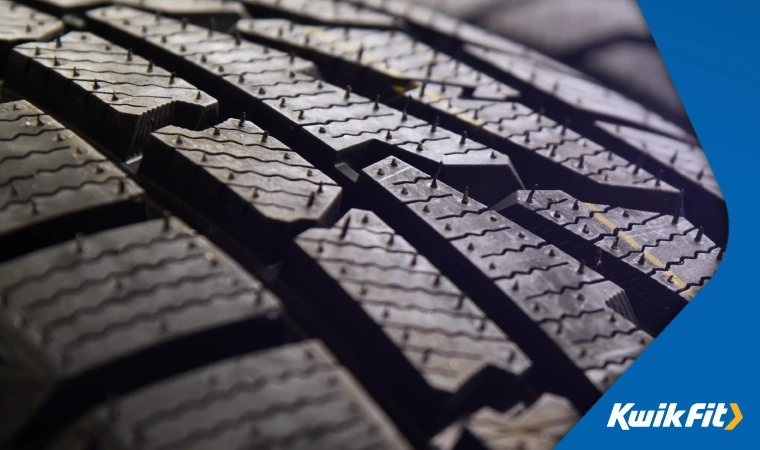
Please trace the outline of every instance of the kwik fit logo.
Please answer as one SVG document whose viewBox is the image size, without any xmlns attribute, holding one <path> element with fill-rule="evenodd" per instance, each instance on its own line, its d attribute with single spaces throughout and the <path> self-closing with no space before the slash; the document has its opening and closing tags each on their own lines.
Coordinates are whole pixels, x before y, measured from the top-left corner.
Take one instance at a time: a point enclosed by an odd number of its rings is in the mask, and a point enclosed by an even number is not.
<svg viewBox="0 0 760 450">
<path fill-rule="evenodd" d="M 634 428 L 672 427 L 679 428 L 703 427 L 701 428 L 713 427 L 722 428 L 726 430 L 733 430 L 743 417 L 737 403 L 730 403 L 730 410 L 733 414 L 733 419 L 729 421 L 726 415 L 729 411 L 725 403 L 695 403 L 686 409 L 679 409 L 677 403 L 660 403 L 657 410 L 634 410 L 635 403 L 614 403 L 607 425 L 610 428 L 619 427 L 623 430 Z"/>
</svg>

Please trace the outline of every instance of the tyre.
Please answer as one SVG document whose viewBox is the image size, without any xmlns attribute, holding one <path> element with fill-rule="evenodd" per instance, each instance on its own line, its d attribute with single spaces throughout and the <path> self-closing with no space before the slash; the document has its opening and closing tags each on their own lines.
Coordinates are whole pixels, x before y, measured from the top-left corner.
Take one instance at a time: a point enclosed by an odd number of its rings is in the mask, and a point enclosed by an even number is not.
<svg viewBox="0 0 760 450">
<path fill-rule="evenodd" d="M 267 0 L 223 1 L 68 2 L 36 0 L 26 6 L 1 1 L 0 212 L 0 445 L 23 449 L 414 448 L 479 449 L 552 447 L 710 279 L 724 254 L 727 237 L 726 205 L 696 138 L 684 129 L 577 71 L 518 44 L 423 8 L 398 1 Z"/>
</svg>

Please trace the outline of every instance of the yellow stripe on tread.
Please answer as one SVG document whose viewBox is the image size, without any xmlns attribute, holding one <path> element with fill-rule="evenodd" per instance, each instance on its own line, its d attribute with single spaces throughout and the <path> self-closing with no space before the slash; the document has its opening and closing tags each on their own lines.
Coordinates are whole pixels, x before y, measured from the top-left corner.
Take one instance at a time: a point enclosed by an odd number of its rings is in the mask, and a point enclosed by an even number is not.
<svg viewBox="0 0 760 450">
<path fill-rule="evenodd" d="M 596 214 L 592 216 L 601 223 L 614 232 L 614 231 L 619 228 L 603 215 L 601 210 L 595 205 L 587 203 L 583 203 L 583 205 Z M 643 246 L 626 233 L 622 231 L 616 234 L 636 250 L 640 250 Z M 643 253 L 646 259 L 657 268 L 663 269 L 667 266 L 652 254 L 645 251 Z M 672 276 L 672 280 L 676 286 L 683 290 L 686 286 L 686 283 L 670 270 L 666 270 L 665 275 Z M 689 289 L 683 292 L 689 299 L 693 298 L 695 294 L 690 287 Z"/>
</svg>

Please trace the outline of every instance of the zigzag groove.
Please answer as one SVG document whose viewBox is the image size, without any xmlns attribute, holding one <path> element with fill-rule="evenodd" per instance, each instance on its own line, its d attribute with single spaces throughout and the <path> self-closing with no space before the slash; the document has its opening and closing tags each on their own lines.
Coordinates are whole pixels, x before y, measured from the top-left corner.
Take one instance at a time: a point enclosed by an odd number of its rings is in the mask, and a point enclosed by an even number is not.
<svg viewBox="0 0 760 450">
<path fill-rule="evenodd" d="M 524 275 L 530 275 L 535 272 L 547 272 L 552 270 L 558 267 L 569 265 L 568 261 L 543 267 L 532 267 L 527 271 L 519 271 L 519 270 L 511 272 L 507 275 L 490 278 L 493 281 L 509 280 L 517 276 Z"/>
<path fill-rule="evenodd" d="M 330 366 L 313 363 L 304 368 L 289 369 L 275 375 L 263 375 L 252 381 L 246 381 L 235 383 L 223 390 L 213 390 L 208 392 L 196 399 L 184 400 L 169 408 L 157 409 L 133 425 L 133 432 L 137 434 L 143 433 L 152 426 L 159 422 L 175 419 L 191 411 L 201 410 L 219 400 L 229 400 L 242 393 L 256 393 L 269 384 L 285 384 L 295 379 L 306 378 L 318 373 L 330 370 Z"/>
<path fill-rule="evenodd" d="M 589 281 L 582 281 L 578 284 L 574 286 L 568 285 L 563 286 L 559 291 L 546 291 L 527 297 L 526 300 L 530 300 L 536 298 L 542 297 L 548 295 L 562 295 L 565 291 L 570 290 L 576 291 L 580 289 L 586 285 L 590 285 L 603 282 L 606 280 L 602 278 L 597 280 Z"/>
<path fill-rule="evenodd" d="M 55 273 L 93 262 L 96 262 L 107 256 L 125 255 L 136 249 L 149 247 L 166 242 L 177 242 L 186 240 L 195 237 L 189 234 L 182 233 L 171 237 L 161 237 L 152 239 L 144 243 L 131 243 L 119 248 L 106 250 L 90 258 L 74 259 L 70 264 L 54 266 L 50 267 L 40 274 L 36 275 L 23 277 L 7 287 L 3 292 L 6 296 L 10 293 L 27 283 L 39 281 Z"/>
<path fill-rule="evenodd" d="M 0 184 L 0 188 L 13 184 L 15 182 L 32 179 L 41 174 L 55 174 L 67 169 L 81 169 L 93 163 L 103 163 L 107 161 L 101 159 L 93 159 L 80 161 L 83 164 L 67 163 L 63 164 L 54 169 L 44 169 L 38 170 L 31 174 L 21 175 L 15 175 L 13 176 L 2 184 Z"/>
<path fill-rule="evenodd" d="M 193 307 L 207 305 L 217 301 L 230 301 L 247 292 L 259 292 L 249 288 L 241 288 L 225 294 L 187 299 L 179 304 L 165 306 L 149 313 L 138 314 L 119 322 L 113 322 L 96 331 L 83 333 L 79 335 L 73 340 L 64 345 L 63 348 L 70 352 L 75 348 L 86 342 L 100 339 L 104 336 L 113 332 L 119 329 L 127 328 L 139 322 L 154 320 L 159 317 L 183 310 Z"/>
<path fill-rule="evenodd" d="M 97 185 L 102 185 L 114 180 L 124 180 L 123 176 L 118 175 L 114 176 L 110 176 L 105 179 L 100 181 L 88 180 L 75 186 L 60 186 L 51 192 L 36 193 L 30 197 L 26 199 L 15 200 L 9 201 L 0 206 L 0 213 L 10 206 L 16 204 L 27 204 L 30 202 L 44 198 L 53 197 L 62 192 L 67 191 L 75 191 L 81 189 L 86 186 Z"/>
<path fill-rule="evenodd" d="M 121 277 L 133 275 L 140 271 L 158 269 L 172 263 L 184 262 L 199 259 L 205 259 L 205 255 L 201 253 L 197 253 L 180 257 L 168 257 L 160 259 L 153 263 L 136 264 L 127 270 L 110 272 L 105 276 L 101 278 L 93 278 L 85 279 L 79 284 L 70 288 L 61 289 L 50 296 L 31 302 L 25 306 L 26 310 L 31 311 L 52 305 L 64 296 L 73 294 L 89 287 L 101 285 Z"/>
<path fill-rule="evenodd" d="M 217 422 L 210 427 L 204 428 L 197 428 L 188 433 L 184 436 L 164 446 L 167 447 L 182 448 L 181 443 L 210 438 L 221 433 L 226 430 L 234 429 L 247 423 L 265 418 L 271 418 L 276 415 L 294 412 L 302 408 L 311 404 L 323 404 L 339 399 L 337 392 L 328 392 L 311 396 L 299 396 L 294 402 L 275 404 L 270 406 L 262 410 L 256 411 L 249 411 L 241 415 L 234 419 L 228 419 Z"/>
<path fill-rule="evenodd" d="M 90 315 L 94 315 L 110 306 L 117 304 L 130 302 L 138 296 L 145 295 L 155 292 L 161 289 L 179 287 L 184 284 L 191 283 L 204 282 L 209 280 L 218 279 L 230 276 L 224 272 L 213 272 L 201 275 L 191 275 L 185 276 L 169 281 L 159 282 L 143 288 L 135 289 L 125 292 L 124 295 L 107 297 L 93 306 L 82 306 L 76 307 L 70 311 L 68 315 L 61 316 L 47 323 L 41 330 L 42 334 L 46 335 L 58 328 L 74 323 L 82 317 Z M 256 292 L 253 288 L 251 292 Z"/>
</svg>

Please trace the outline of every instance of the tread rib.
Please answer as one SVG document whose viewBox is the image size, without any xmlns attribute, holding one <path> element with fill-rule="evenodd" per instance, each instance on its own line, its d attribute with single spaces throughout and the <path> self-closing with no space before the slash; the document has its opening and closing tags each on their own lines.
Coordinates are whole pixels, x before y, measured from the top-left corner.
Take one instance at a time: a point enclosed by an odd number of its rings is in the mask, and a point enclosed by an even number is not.
<svg viewBox="0 0 760 450">
<path fill-rule="evenodd" d="M 205 239 L 173 217 L 115 229 L 47 248 L 0 265 L 0 333 L 10 344 L 14 372 L 24 376 L 6 378 L 0 386 L 2 396 L 14 396 L 18 402 L 0 402 L 3 417 L 14 417 L 0 426 L 0 435 L 4 440 L 17 439 L 21 442 L 49 437 L 49 433 L 110 393 L 126 391 L 161 377 L 234 354 L 283 342 L 285 329 L 279 300 Z"/>
<path fill-rule="evenodd" d="M 239 40 L 231 36 L 214 32 L 209 37 L 209 30 L 164 18 L 157 25 L 152 15 L 128 8 L 109 7 L 88 12 L 88 16 L 96 25 L 99 32 L 161 60 L 178 73 L 206 88 L 225 103 L 241 105 L 255 123 L 286 140 L 288 145 L 301 150 L 303 156 L 313 162 L 329 176 L 354 181 L 360 168 L 389 154 L 404 155 L 432 172 L 443 162 L 442 178 L 461 188 L 470 185 L 471 195 L 488 203 L 494 203 L 520 187 L 522 183 L 514 170 L 508 157 L 472 140 L 466 139 L 436 124 L 432 124 L 401 112 L 315 78 L 316 68 L 312 63 L 267 47 Z M 151 24 L 147 35 L 141 32 L 141 26 Z M 485 183 L 485 179 L 496 179 L 498 183 Z M 226 113 L 240 115 L 239 110 Z"/>
<path fill-rule="evenodd" d="M 141 173 L 176 194 L 211 218 L 219 226 L 268 259 L 278 259 L 282 250 L 296 234 L 312 226 L 332 223 L 337 217 L 342 189 L 331 179 L 315 168 L 302 157 L 249 121 L 230 119 L 209 129 L 196 132 L 176 127 L 164 127 L 151 135 L 140 168 Z"/>
<path fill-rule="evenodd" d="M 518 191 L 493 208 L 510 219 L 556 243 L 561 248 L 625 289 L 638 323 L 651 334 L 657 335 L 693 297 L 717 269 L 721 248 L 686 219 L 678 218 L 675 224 L 673 216 L 581 202 L 561 191 Z"/>
<path fill-rule="evenodd" d="M 91 33 L 69 32 L 54 43 L 30 43 L 17 46 L 12 50 L 8 60 L 7 74 L 3 90 L 11 96 L 24 95 L 63 117 L 70 117 L 75 126 L 125 162 L 140 154 L 145 140 L 150 132 L 165 125 L 173 124 L 189 128 L 208 126 L 216 120 L 218 102 L 190 84 L 148 61 Z"/>
<path fill-rule="evenodd" d="M 469 294 L 494 322 L 507 332 L 533 361 L 535 367 L 553 367 L 554 374 L 545 374 L 556 390 L 571 399 L 580 410 L 588 408 L 652 339 L 625 318 L 628 312 L 625 291 L 552 245 L 538 246 L 542 239 L 439 181 L 434 184 L 432 178 L 404 162 L 388 158 L 364 169 L 360 183 L 371 193 L 366 200 L 387 220 Z M 521 251 L 483 258 L 483 254 L 492 254 L 493 247 L 518 249 L 532 243 Z M 462 229 L 475 233 L 463 238 L 451 239 L 462 234 Z M 451 193 L 448 197 L 434 198 L 431 194 Z M 400 189 L 397 183 L 416 180 L 415 184 L 404 183 Z M 482 231 L 498 228 L 503 231 L 488 233 Z M 609 339 L 594 339 L 595 336 L 613 336 Z M 625 333 L 614 334 L 615 329 Z M 427 202 L 416 201 L 428 198 Z"/>
<path fill-rule="evenodd" d="M 521 388 L 531 362 L 510 338 L 491 321 L 474 303 L 409 243 L 371 212 L 352 209 L 330 229 L 313 228 L 299 235 L 288 254 L 282 276 L 285 283 L 295 287 L 326 328 L 337 331 L 342 342 L 347 343 L 362 365 L 367 366 L 387 385 L 395 386 L 393 396 L 412 412 L 427 434 L 471 409 L 487 403 L 502 408 L 519 399 Z"/>
<path fill-rule="evenodd" d="M 104 450 L 129 449 L 191 449 L 198 450 L 252 448 L 346 448 L 407 449 L 411 447 L 348 371 L 342 367 L 321 342 L 312 340 L 249 354 L 203 367 L 149 386 L 95 409 L 55 442 L 51 450 L 72 448 L 76 445 L 91 445 Z"/>
<path fill-rule="evenodd" d="M 143 191 L 118 168 L 71 131 L 26 101 L 0 104 L 0 250 L 0 261 L 71 238 L 77 233 L 88 233 L 144 219 L 146 214 Z"/>
</svg>

